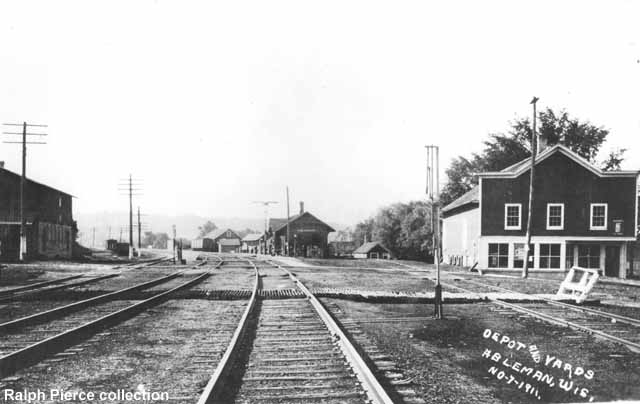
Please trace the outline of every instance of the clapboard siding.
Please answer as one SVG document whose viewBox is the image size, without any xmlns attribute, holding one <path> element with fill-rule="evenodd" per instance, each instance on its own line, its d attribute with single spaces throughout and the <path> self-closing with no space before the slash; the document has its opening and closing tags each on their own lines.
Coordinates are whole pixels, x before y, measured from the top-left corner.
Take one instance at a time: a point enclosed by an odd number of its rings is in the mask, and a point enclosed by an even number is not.
<svg viewBox="0 0 640 404">
<path fill-rule="evenodd" d="M 621 236 L 634 237 L 636 186 L 636 177 L 600 177 L 580 165 L 562 153 L 555 153 L 536 166 L 535 190 L 533 212 L 532 233 L 541 236 L 563 236 L 586 237 Z M 514 236 L 525 235 L 528 210 L 528 198 L 530 173 L 527 171 L 516 178 L 482 178 L 481 213 L 481 236 L 505 235 Z M 608 217 L 607 230 L 590 230 L 590 203 L 608 203 Z M 547 210 L 547 203 L 564 203 L 564 230 L 546 230 Z M 506 203 L 522 203 L 521 230 L 504 230 L 504 207 Z M 624 234 L 614 234 L 613 222 L 618 219 L 624 221 Z"/>
</svg>

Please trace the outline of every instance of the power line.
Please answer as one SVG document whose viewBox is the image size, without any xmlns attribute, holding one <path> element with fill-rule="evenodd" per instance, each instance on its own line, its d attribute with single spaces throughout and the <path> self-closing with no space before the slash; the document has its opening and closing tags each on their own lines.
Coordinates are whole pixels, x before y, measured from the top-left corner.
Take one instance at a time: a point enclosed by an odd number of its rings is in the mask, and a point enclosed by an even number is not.
<svg viewBox="0 0 640 404">
<path fill-rule="evenodd" d="M 37 127 L 44 128 L 48 127 L 47 125 L 37 124 L 27 124 L 27 122 L 23 122 L 22 124 L 14 123 L 4 123 L 3 126 L 22 126 L 23 129 L 21 133 L 4 131 L 3 134 L 10 135 L 22 135 L 22 142 L 10 141 L 5 141 L 2 143 L 15 144 L 22 144 L 22 172 L 20 184 L 20 238 L 19 261 L 24 261 L 27 250 L 26 229 L 26 220 L 24 212 L 24 191 L 26 180 L 26 162 L 27 144 L 46 144 L 46 142 L 27 142 L 27 136 L 46 136 L 49 134 L 39 133 L 31 133 L 27 132 L 27 127 Z"/>
<path fill-rule="evenodd" d="M 140 180 L 134 180 L 131 174 L 130 173 L 128 179 L 122 180 L 127 182 L 124 184 L 118 184 L 118 187 L 123 186 L 127 187 L 124 189 L 118 188 L 119 191 L 123 191 L 127 192 L 129 200 L 129 259 L 133 258 L 133 226 L 134 228 L 133 219 L 133 196 L 139 196 L 142 194 L 138 193 L 134 195 L 134 191 L 138 192 L 143 189 L 137 187 L 141 186 Z M 134 190 L 134 181 L 136 182 L 136 187 Z"/>
</svg>

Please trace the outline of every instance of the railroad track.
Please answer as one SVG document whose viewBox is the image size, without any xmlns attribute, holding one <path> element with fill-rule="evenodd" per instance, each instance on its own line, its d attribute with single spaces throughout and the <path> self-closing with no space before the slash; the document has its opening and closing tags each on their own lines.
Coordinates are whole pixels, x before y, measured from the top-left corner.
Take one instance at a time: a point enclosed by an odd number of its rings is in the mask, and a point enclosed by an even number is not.
<svg viewBox="0 0 640 404">
<path fill-rule="evenodd" d="M 226 351 L 209 382 L 198 400 L 198 404 L 211 403 L 301 402 L 346 403 L 393 403 L 348 338 L 317 298 L 289 271 L 275 264 L 262 264 L 260 269 L 251 259 L 247 259 L 255 270 L 255 283 L 249 303 Z M 265 281 L 280 290 L 293 291 L 288 299 L 267 300 L 259 296 L 271 297 L 262 287 Z"/>
<path fill-rule="evenodd" d="M 46 358 L 73 346 L 106 329 L 133 317 L 140 313 L 165 301 L 174 293 L 197 284 L 211 275 L 211 271 L 207 271 L 188 280 L 174 285 L 168 290 L 160 291 L 151 297 L 141 301 L 121 300 L 133 291 L 153 287 L 162 283 L 177 282 L 183 271 L 128 288 L 25 317 L 0 324 L 3 334 L 0 338 L 0 379 L 8 376 L 19 370 L 37 363 Z M 222 261 L 215 265 L 215 269 L 222 265 Z"/>
<path fill-rule="evenodd" d="M 29 300 L 40 298 L 44 295 L 64 289 L 82 286 L 118 276 L 118 274 L 112 274 L 91 277 L 86 277 L 82 275 L 72 276 L 53 281 L 48 281 L 7 290 L 0 292 L 0 303 Z"/>
<path fill-rule="evenodd" d="M 129 270 L 138 269 L 159 264 L 165 262 L 172 261 L 174 257 L 168 256 L 165 257 L 155 258 L 137 262 L 114 266 L 113 269 L 125 269 Z"/>
<path fill-rule="evenodd" d="M 82 286 L 93 283 L 99 282 L 103 280 L 119 276 L 119 273 L 112 273 L 104 275 L 96 276 L 74 275 L 52 280 L 35 283 L 13 288 L 0 290 L 0 303 L 4 303 L 16 301 L 20 301 L 40 298 L 44 295 L 66 289 Z M 111 270 L 123 269 L 132 270 L 139 269 L 155 265 L 170 259 L 171 258 L 163 257 L 139 263 L 132 263 L 125 265 L 117 265 L 112 267 Z"/>
<path fill-rule="evenodd" d="M 540 303 L 512 303 L 487 295 L 490 302 L 501 307 L 499 313 L 504 314 L 517 313 L 522 314 L 557 325 L 565 326 L 624 346 L 634 353 L 640 353 L 640 320 L 587 307 L 574 305 L 543 298 Z M 463 278 L 454 278 L 456 283 L 469 283 L 474 290 L 448 282 L 440 282 L 446 288 L 461 290 L 466 293 L 484 293 L 498 291 L 506 293 L 511 293 L 518 296 L 529 296 L 526 294 L 501 287 Z M 478 288 L 484 289 L 482 292 L 478 292 Z"/>
</svg>

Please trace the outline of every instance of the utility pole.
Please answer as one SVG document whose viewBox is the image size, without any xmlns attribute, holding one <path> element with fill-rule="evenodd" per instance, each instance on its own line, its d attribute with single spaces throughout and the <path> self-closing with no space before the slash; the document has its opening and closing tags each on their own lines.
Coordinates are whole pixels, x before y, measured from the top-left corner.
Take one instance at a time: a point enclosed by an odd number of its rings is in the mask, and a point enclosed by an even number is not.
<svg viewBox="0 0 640 404">
<path fill-rule="evenodd" d="M 95 239 L 96 229 L 95 225 L 92 229 L 92 247 L 95 248 Z"/>
<path fill-rule="evenodd" d="M 286 193 L 287 213 L 287 217 L 286 238 L 286 254 L 287 256 L 291 256 L 290 249 L 290 227 L 289 223 L 290 219 L 290 215 L 289 194 L 289 188 L 287 185 L 286 189 Z"/>
<path fill-rule="evenodd" d="M 141 247 L 141 225 L 140 212 L 140 208 L 139 205 L 137 210 L 138 228 L 138 248 L 140 251 Z"/>
<path fill-rule="evenodd" d="M 433 241 L 434 262 L 436 266 L 436 283 L 434 301 L 435 299 L 434 315 L 436 319 L 443 319 L 442 300 L 442 288 L 440 282 L 440 234 L 439 201 L 439 146 L 431 145 L 426 146 L 427 152 L 427 179 L 426 192 L 431 204 L 431 218 L 433 237 Z"/>
<path fill-rule="evenodd" d="M 129 259 L 133 258 L 133 228 L 132 195 L 132 178 L 130 173 L 129 178 L 129 247 Z"/>
<path fill-rule="evenodd" d="M 46 128 L 48 125 L 28 124 L 24 121 L 22 124 L 10 123 L 2 124 L 9 127 L 22 126 L 22 132 L 3 132 L 3 134 L 14 135 L 21 135 L 23 140 L 19 142 L 13 141 L 6 141 L 2 143 L 15 144 L 22 144 L 22 172 L 20 186 L 20 244 L 18 258 L 22 262 L 26 259 L 27 247 L 26 225 L 25 208 L 25 194 L 26 172 L 26 144 L 46 144 L 46 142 L 27 142 L 27 136 L 47 136 L 46 133 L 27 133 L 27 127 L 35 127 Z"/>
<path fill-rule="evenodd" d="M 172 231 L 173 239 L 172 246 L 173 256 L 173 260 L 174 266 L 176 263 L 176 224 L 172 225 Z"/>
<path fill-rule="evenodd" d="M 122 180 L 126 182 L 118 185 L 126 188 L 119 188 L 119 191 L 124 192 L 128 195 L 129 201 L 129 259 L 133 258 L 134 247 L 133 228 L 133 196 L 137 196 L 141 195 L 138 191 L 141 191 L 140 185 L 141 185 L 139 181 L 133 179 L 130 173 L 128 179 Z"/>
<path fill-rule="evenodd" d="M 531 149 L 532 153 L 531 157 L 530 178 L 527 225 L 526 233 L 525 256 L 525 261 L 523 267 L 522 278 L 528 278 L 529 260 L 531 256 L 530 246 L 531 240 L 532 213 L 534 194 L 535 163 L 537 151 L 536 126 L 536 104 L 539 98 L 534 96 L 530 104 L 533 104 L 533 121 L 532 125 L 533 127 L 531 138 Z"/>
<path fill-rule="evenodd" d="M 270 204 L 276 204 L 279 202 L 275 201 L 254 201 L 251 203 L 258 204 L 262 204 L 264 207 L 265 220 L 264 227 L 264 249 L 263 253 L 266 254 L 267 252 L 267 242 L 268 220 L 268 208 Z"/>
</svg>

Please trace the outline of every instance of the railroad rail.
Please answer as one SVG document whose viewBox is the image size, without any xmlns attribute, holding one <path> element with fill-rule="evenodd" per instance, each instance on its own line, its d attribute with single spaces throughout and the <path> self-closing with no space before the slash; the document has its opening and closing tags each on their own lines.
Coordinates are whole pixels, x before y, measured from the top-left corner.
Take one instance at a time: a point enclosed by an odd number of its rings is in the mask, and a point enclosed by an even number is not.
<svg viewBox="0 0 640 404">
<path fill-rule="evenodd" d="M 75 277 L 69 277 L 62 281 L 54 282 L 53 284 L 49 282 L 43 282 L 37 287 L 35 286 L 31 287 L 27 286 L 6 291 L 0 297 L 0 303 L 31 299 L 49 293 L 60 290 L 81 286 L 88 284 L 97 282 L 118 276 L 118 274 L 107 274 L 105 275 L 87 278 L 82 275 Z M 75 282 L 65 283 L 61 285 L 59 284 L 70 280 L 79 281 Z"/>
<path fill-rule="evenodd" d="M 88 277 L 82 274 L 69 276 L 47 281 L 39 282 L 9 289 L 0 290 L 0 303 L 3 303 L 20 300 L 24 300 L 41 296 L 41 295 L 64 289 L 77 287 L 115 277 L 120 273 L 112 273 L 104 275 Z M 111 270 L 121 269 L 126 267 L 129 270 L 139 269 L 151 266 L 166 261 L 171 258 L 163 257 L 149 260 L 142 262 L 131 263 L 126 265 L 118 265 L 111 267 Z"/>
<path fill-rule="evenodd" d="M 254 267 L 256 279 L 249 303 L 225 353 L 200 397 L 198 404 L 229 402 L 277 402 L 281 400 L 298 400 L 321 399 L 344 403 L 393 403 L 349 339 L 320 302 L 291 272 L 277 264 L 266 262 L 269 266 L 275 267 L 282 276 L 259 270 L 253 260 L 246 259 Z M 259 295 L 270 296 L 262 290 L 263 278 L 275 277 L 278 285 L 286 290 L 297 289 L 303 295 L 292 295 L 290 299 L 268 300 L 262 299 Z M 282 284 L 282 278 L 287 279 L 286 285 Z"/>
<path fill-rule="evenodd" d="M 582 306 L 577 306 L 544 298 L 542 303 L 522 304 L 511 303 L 489 295 L 486 298 L 492 303 L 512 311 L 528 315 L 552 324 L 564 326 L 593 335 L 624 346 L 634 353 L 640 353 L 640 334 L 637 329 L 640 325 L 640 320 Z M 513 294 L 527 296 L 528 294 L 501 287 L 463 278 L 457 278 L 456 280 L 470 283 L 476 287 L 483 287 Z M 442 286 L 460 290 L 466 293 L 478 293 L 478 292 L 447 282 L 441 282 Z"/>
<path fill-rule="evenodd" d="M 124 297 L 132 292 L 152 287 L 181 276 L 184 272 L 177 272 L 149 281 L 116 291 L 105 294 L 41 312 L 2 323 L 0 323 L 0 332 L 12 332 L 25 326 L 32 325 L 44 322 L 67 315 L 74 312 L 112 300 Z"/>
<path fill-rule="evenodd" d="M 99 332 L 134 317 L 138 314 L 167 300 L 171 294 L 192 286 L 211 276 L 212 271 L 207 271 L 166 291 L 162 291 L 147 299 L 131 304 L 126 301 L 115 301 L 114 298 L 123 296 L 135 289 L 146 288 L 177 278 L 182 272 L 176 273 L 126 289 L 58 308 L 3 324 L 4 330 L 14 332 L 21 328 L 24 339 L 14 338 L 0 341 L 0 349 L 16 349 L 12 352 L 0 357 L 0 378 L 6 377 L 22 369 L 35 364 L 46 358 L 64 350 L 85 340 Z M 51 322 L 46 323 L 43 329 L 36 330 L 24 329 L 27 325 L 49 321 L 53 318 L 59 318 L 67 315 L 71 312 L 95 306 L 102 303 L 102 308 L 107 310 L 96 310 L 88 315 L 92 318 L 87 322 L 87 315 L 80 315 L 73 319 L 59 322 L 55 325 L 62 326 L 62 331 L 58 330 Z M 29 336 L 40 335 L 38 341 L 29 341 Z M 223 262 L 216 263 L 215 268 L 219 267 Z M 68 327 L 72 322 L 72 328 Z"/>
<path fill-rule="evenodd" d="M 8 295 L 23 291 L 36 289 L 51 285 L 65 282 L 82 277 L 83 275 L 73 275 L 56 279 L 29 284 L 19 287 L 11 288 L 0 290 L 0 296 Z"/>
</svg>

